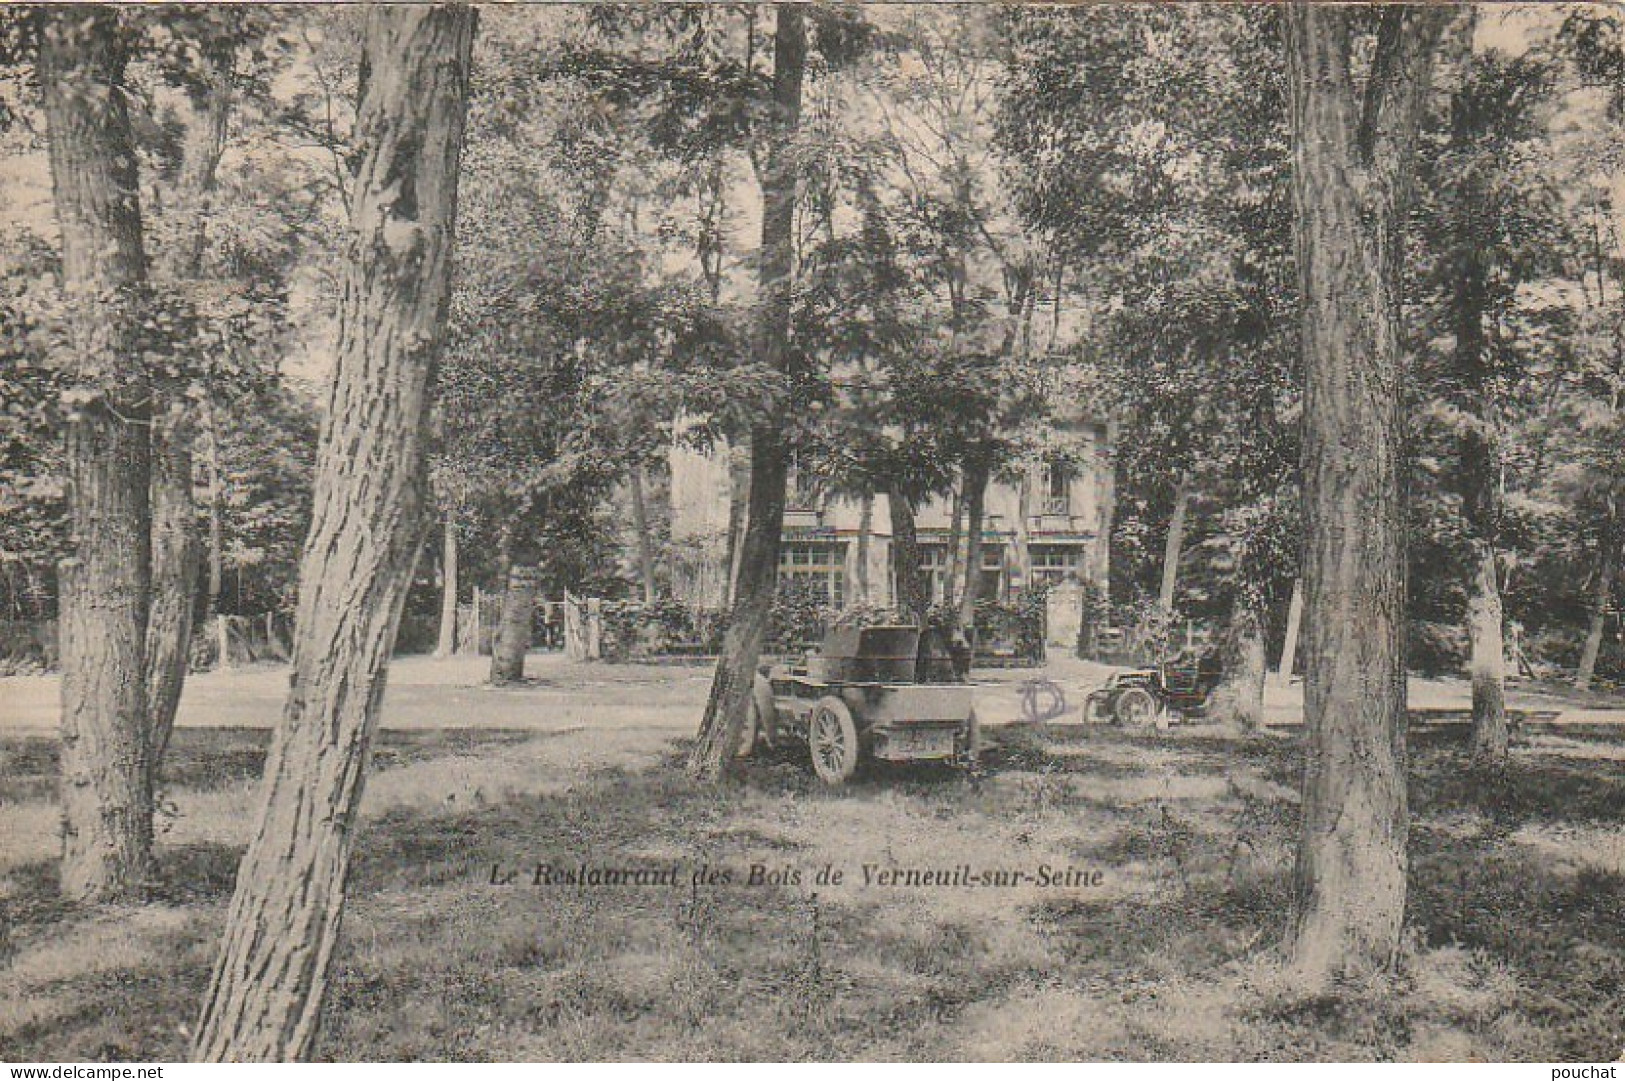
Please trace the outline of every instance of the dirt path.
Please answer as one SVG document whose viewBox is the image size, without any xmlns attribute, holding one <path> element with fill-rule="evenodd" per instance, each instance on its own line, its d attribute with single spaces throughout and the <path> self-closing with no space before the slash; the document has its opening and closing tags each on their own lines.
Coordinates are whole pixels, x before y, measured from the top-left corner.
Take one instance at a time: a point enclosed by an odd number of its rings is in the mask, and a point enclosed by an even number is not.
<svg viewBox="0 0 1625 1081">
<path fill-rule="evenodd" d="M 535 654 L 526 661 L 532 680 L 521 686 L 495 689 L 484 684 L 488 661 L 475 657 L 404 657 L 392 664 L 382 727 L 397 730 L 479 727 L 537 730 L 653 728 L 681 732 L 694 727 L 710 683 L 710 667 L 703 664 L 640 665 L 578 664 L 558 654 Z M 272 727 L 277 720 L 287 688 L 288 669 L 280 665 L 198 674 L 188 680 L 177 723 L 181 727 Z M 1041 670 L 1022 669 L 978 671 L 976 707 L 984 725 L 1009 724 L 1021 718 L 1021 684 L 1032 679 L 1049 679 L 1064 692 L 1067 709 L 1061 720 L 1075 720 L 1087 693 L 1114 670 L 1106 666 L 1063 656 Z M 59 679 L 54 676 L 0 678 L 0 732 L 47 734 L 57 730 Z M 1513 708 L 1561 710 L 1561 724 L 1625 724 L 1625 708 L 1575 708 L 1562 700 L 1513 688 L 1507 698 Z M 1467 708 L 1471 690 L 1464 680 L 1411 680 L 1411 704 L 1417 708 Z M 1266 693 L 1266 720 L 1272 724 L 1295 724 L 1301 716 L 1302 684 L 1281 685 L 1272 682 Z"/>
</svg>

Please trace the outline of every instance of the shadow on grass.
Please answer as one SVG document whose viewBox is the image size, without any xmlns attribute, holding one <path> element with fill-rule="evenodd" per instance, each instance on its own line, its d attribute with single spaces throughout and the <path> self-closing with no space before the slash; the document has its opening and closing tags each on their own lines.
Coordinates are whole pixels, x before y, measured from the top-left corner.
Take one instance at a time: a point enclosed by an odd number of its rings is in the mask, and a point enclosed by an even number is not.
<svg viewBox="0 0 1625 1081">
<path fill-rule="evenodd" d="M 165 788 L 208 792 L 259 781 L 272 734 L 269 729 L 244 727 L 187 728 L 176 729 L 164 760 L 162 777 Z M 424 730 L 385 730 L 374 735 L 371 768 L 382 772 L 448 755 L 471 755 L 542 739 L 561 738 L 575 730 L 539 732 L 519 729 L 464 728 Z M 0 759 L 7 767 L 0 779 L 0 803 L 37 801 L 51 798 L 60 772 L 60 741 L 50 736 L 0 737 Z"/>
<path fill-rule="evenodd" d="M 1090 996 L 1104 1009 L 1150 1010 L 1276 943 L 1285 923 L 1296 812 L 1290 801 L 1246 797 L 1127 810 L 1038 806 L 1017 786 L 973 788 L 952 771 L 884 770 L 837 791 L 822 787 L 794 748 L 741 763 L 741 784 L 696 788 L 685 779 L 681 745 L 653 768 L 586 771 L 567 794 L 517 796 L 487 806 L 397 808 L 361 826 L 322 1046 L 330 1057 L 379 1059 L 820 1059 L 957 1056 L 972 1010 L 996 1013 L 1035 989 Z M 1617 1055 L 1625 968 L 1625 886 L 1620 876 L 1567 869 L 1506 839 L 1522 823 L 1618 822 L 1622 806 L 1613 764 L 1520 753 L 1494 787 L 1468 781 L 1461 745 L 1422 741 L 1415 749 L 1410 923 L 1426 948 L 1459 945 L 1515 972 L 1520 996 L 1495 1007 L 1532 1027 L 1539 1058 L 1601 1060 Z M 1083 861 L 1140 866 L 1153 889 L 1109 900 L 1063 896 L 974 912 L 897 904 L 863 892 L 815 901 L 805 889 L 742 885 L 580 888 L 529 884 L 534 865 L 733 867 L 779 847 L 749 816 L 765 800 L 791 800 L 814 822 L 822 801 L 867 801 L 879 795 L 968 810 L 950 829 L 1065 814 Z M 190 1017 L 206 974 L 208 944 L 239 855 L 227 845 L 167 849 L 160 900 L 195 913 L 151 963 L 56 986 L 62 1009 L 50 1023 L 0 1034 L 20 1059 L 52 1056 L 161 1058 L 185 1051 L 172 1026 Z M 1299 749 L 1288 741 L 1095 733 L 1050 745 L 1018 730 L 1003 730 L 987 758 L 990 772 L 1074 773 L 1109 767 L 1113 779 L 1249 769 L 1294 786 Z M 1236 1058 L 1412 1054 L 1415 1000 L 1368 1001 L 1349 996 L 1259 1005 L 1230 984 L 1218 1044 Z M 35 863 L 13 873 L 0 913 L 6 923 L 72 928 L 74 908 L 56 899 L 55 866 Z M 385 735 L 393 763 L 489 752 L 540 734 L 466 731 Z M 1062 1046 L 1132 1058 L 1188 1057 L 1212 1051 L 1155 1022 L 1107 1046 L 1080 1032 Z M 1464 810 L 1484 811 L 1495 827 L 1465 838 L 1446 821 Z M 247 735 L 226 733 L 213 746 L 239 766 Z M 186 774 L 208 784 L 218 773 L 199 746 Z M 521 871 L 515 886 L 493 885 L 492 866 Z M 1101 748 L 1101 758 L 1078 754 L 1077 742 Z M 31 770 L 47 759 L 31 746 Z"/>
<path fill-rule="evenodd" d="M 1554 1043 L 1553 1060 L 1613 1060 L 1625 1039 L 1625 911 L 1625 875 L 1561 861 L 1549 853 L 1522 849 L 1507 838 L 1524 823 L 1619 822 L 1619 782 L 1539 761 L 1514 761 L 1475 802 L 1463 779 L 1449 777 L 1440 784 L 1412 832 L 1408 920 L 1429 947 L 1460 946 L 1499 960 L 1517 975 L 1523 993 L 1519 1011 L 1548 1030 Z M 1475 806 L 1491 817 L 1494 826 L 1471 838 L 1429 822 L 1431 814 Z M 1568 815 L 1540 800 L 1539 794 L 1568 803 Z"/>
<path fill-rule="evenodd" d="M 1625 821 L 1625 792 L 1616 763 L 1544 754 L 1537 751 L 1514 751 L 1505 770 L 1490 772 L 1472 769 L 1459 739 L 1444 744 L 1420 749 L 1425 753 L 1413 756 L 1413 791 L 1417 801 L 1413 806 L 1419 817 L 1474 810 L 1488 816 L 1499 832 L 1508 832 L 1526 824 L 1617 824 Z"/>
</svg>

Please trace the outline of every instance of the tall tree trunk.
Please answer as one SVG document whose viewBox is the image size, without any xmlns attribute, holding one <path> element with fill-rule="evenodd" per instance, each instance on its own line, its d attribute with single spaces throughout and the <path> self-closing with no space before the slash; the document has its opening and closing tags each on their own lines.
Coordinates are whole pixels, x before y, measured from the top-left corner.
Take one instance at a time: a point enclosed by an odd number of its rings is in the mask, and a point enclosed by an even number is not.
<svg viewBox="0 0 1625 1081">
<path fill-rule="evenodd" d="M 1620 540 L 1619 515 L 1611 500 L 1608 520 L 1601 539 L 1599 563 L 1593 585 L 1593 594 L 1587 635 L 1574 681 L 1575 688 L 1582 691 L 1589 690 L 1593 680 L 1603 638 L 1607 616 L 1618 571 Z"/>
<path fill-rule="evenodd" d="M 1418 130 L 1437 41 L 1452 11 L 1442 6 L 1384 8 L 1363 100 L 1357 100 L 1351 68 L 1352 36 L 1365 13 L 1344 6 L 1283 6 L 1292 130 L 1293 192 L 1305 382 L 1303 451 L 1307 746 L 1290 949 L 1295 972 L 1313 986 L 1341 973 L 1382 969 L 1397 960 L 1406 892 L 1408 814 L 1405 767 L 1405 519 L 1401 461 L 1403 392 L 1399 291 L 1401 236 Z"/>
<path fill-rule="evenodd" d="M 1453 397 L 1464 418 L 1460 435 L 1458 481 L 1471 552 L 1464 569 L 1472 690 L 1473 760 L 1479 767 L 1501 764 L 1509 751 L 1504 685 L 1503 609 L 1497 566 L 1501 512 L 1499 440 L 1496 435 L 1494 366 L 1490 357 L 1486 328 L 1489 304 L 1485 246 L 1493 242 L 1494 223 L 1486 219 L 1488 197 L 1477 170 L 1468 170 L 1451 197 L 1453 239 L 1452 312 L 1455 333 Z M 1471 154 L 1489 124 L 1466 93 L 1458 92 L 1452 105 L 1451 145 L 1460 153 Z M 1464 40 L 1470 42 L 1476 17 L 1469 8 Z"/>
<path fill-rule="evenodd" d="M 948 610 L 956 610 L 959 602 L 960 592 L 961 567 L 963 562 L 963 525 L 965 510 L 965 480 L 962 476 L 955 485 L 951 502 L 949 528 L 945 558 L 944 585 L 942 603 Z"/>
<path fill-rule="evenodd" d="M 208 501 L 206 603 L 204 613 L 205 621 L 218 615 L 223 585 L 224 507 L 224 479 L 220 451 L 219 426 L 212 407 L 205 403 L 202 413 L 205 478 Z M 222 655 L 221 662 L 223 667 L 227 659 Z"/>
<path fill-rule="evenodd" d="M 530 647 L 538 589 L 538 572 L 535 564 L 515 558 L 510 564 L 507 572 L 496 636 L 493 642 L 490 681 L 495 685 L 523 680 L 525 657 Z"/>
<path fill-rule="evenodd" d="M 1245 731 L 1256 731 L 1262 727 L 1266 668 L 1262 591 L 1256 583 L 1248 580 L 1240 586 L 1232 608 L 1230 623 L 1222 648 L 1222 680 L 1212 693 L 1209 704 L 1209 715 L 1215 722 L 1234 725 Z"/>
<path fill-rule="evenodd" d="M 1299 642 L 1301 635 L 1303 604 L 1302 580 L 1299 578 L 1294 580 L 1288 611 L 1286 627 L 1277 675 L 1283 683 L 1290 683 L 1295 667 Z"/>
<path fill-rule="evenodd" d="M 1017 504 L 1015 520 L 1013 524 L 1011 562 L 1012 578 L 1019 581 L 1024 592 L 1032 588 L 1032 572 L 1030 522 L 1032 514 L 1032 492 L 1036 480 L 1034 468 L 1024 468 L 1017 489 Z"/>
<path fill-rule="evenodd" d="M 1171 517 L 1165 540 L 1165 548 L 1159 594 L 1159 604 L 1165 612 L 1172 612 L 1176 595 L 1178 576 L 1191 491 L 1189 475 L 1182 475 L 1177 486 Z"/>
<path fill-rule="evenodd" d="M 352 237 L 342 293 L 336 361 L 317 459 L 312 522 L 302 561 L 290 692 L 267 760 L 260 817 L 239 870 L 219 957 L 197 1029 L 194 1056 L 203 1061 L 307 1060 L 312 1053 L 344 904 L 346 876 L 372 736 L 384 694 L 389 657 L 428 521 L 425 451 L 434 373 L 443 343 L 474 16 L 467 7 L 379 6 L 367 12 L 355 133 L 360 156 L 351 205 Z"/>
<path fill-rule="evenodd" d="M 872 544 L 874 500 L 874 492 L 865 492 L 862 496 L 856 548 L 855 584 L 858 604 L 868 605 L 871 600 L 871 587 L 869 563 Z"/>
<path fill-rule="evenodd" d="M 916 527 L 914 506 L 911 500 L 899 490 L 893 489 L 888 495 L 888 506 L 891 530 L 891 552 L 895 591 L 894 604 L 902 618 L 923 628 L 931 600 L 922 581 L 920 551 Z"/>
<path fill-rule="evenodd" d="M 146 635 L 151 785 L 156 790 L 187 673 L 199 570 L 200 545 L 195 522 L 193 445 L 197 434 L 192 402 L 172 393 L 156 395 L 163 404 L 155 413 L 152 432 L 151 521 L 151 610 Z M 206 231 L 219 161 L 224 151 L 230 109 L 234 47 L 228 35 L 220 35 L 200 51 L 200 80 L 192 95 L 194 113 L 186 128 L 177 192 L 177 209 L 186 221 L 162 266 L 174 282 L 194 282 L 201 274 Z"/>
<path fill-rule="evenodd" d="M 645 604 L 653 604 L 656 598 L 656 585 L 653 553 L 646 505 L 643 465 L 633 466 L 629 473 L 629 483 L 640 572 Z"/>
<path fill-rule="evenodd" d="M 1497 579 L 1498 563 L 1494 546 L 1481 541 L 1474 544 L 1475 575 L 1468 596 L 1468 620 L 1473 718 L 1472 756 L 1476 765 L 1493 767 L 1505 761 L 1509 750 L 1509 736 L 1505 697 L 1505 653 L 1502 598 Z"/>
<path fill-rule="evenodd" d="M 731 607 L 736 593 L 749 501 L 751 448 L 748 432 L 742 446 L 731 447 L 729 454 L 730 503 L 723 596 L 725 606 Z"/>
<path fill-rule="evenodd" d="M 751 472 L 744 530 L 729 622 L 697 739 L 687 764 L 690 775 L 699 781 L 720 780 L 737 747 L 771 613 L 785 506 L 788 457 L 780 428 L 771 422 L 754 425 L 751 435 Z M 764 170 L 762 236 L 759 270 L 760 317 L 755 352 L 762 365 L 799 379 L 789 348 L 796 184 L 796 168 L 788 143 L 799 122 L 807 43 L 803 11 L 794 3 L 777 4 L 773 85 L 773 122 Z"/>
<path fill-rule="evenodd" d="M 76 407 L 67 424 L 66 457 L 73 553 L 60 568 L 60 619 L 63 851 L 60 886 L 67 897 L 98 902 L 137 893 L 151 870 L 152 810 L 145 641 L 150 591 L 150 382 L 133 340 L 147 279 L 136 162 L 123 84 L 127 57 L 117 15 L 106 7 L 74 6 L 46 13 L 37 68 L 49 134 L 49 163 L 61 242 L 63 286 L 76 300 L 72 328 L 80 384 L 90 397 Z"/>
<path fill-rule="evenodd" d="M 435 656 L 440 657 L 450 657 L 456 650 L 459 585 L 459 548 L 458 531 L 455 513 L 449 510 L 445 513 L 442 558 L 442 602 Z"/>
<path fill-rule="evenodd" d="M 990 467 L 984 454 L 978 453 L 965 461 L 964 480 L 966 492 L 966 529 L 964 591 L 959 602 L 959 624 L 966 629 L 974 628 L 976 606 L 982 574 L 982 548 L 985 512 L 985 500 L 990 474 Z"/>
<path fill-rule="evenodd" d="M 1109 597 L 1110 541 L 1115 522 L 1116 502 L 1116 446 L 1119 430 L 1116 420 L 1109 420 L 1106 427 L 1106 447 L 1096 455 L 1098 475 L 1098 515 L 1096 539 L 1092 550 L 1089 577 L 1098 585 L 1102 599 Z"/>
<path fill-rule="evenodd" d="M 145 639 L 148 691 L 149 768 L 152 788 L 157 789 L 162 762 L 170 739 L 188 667 L 199 566 L 199 548 L 192 495 L 193 461 L 191 450 L 192 426 L 183 406 L 172 405 L 161 418 L 155 418 L 151 436 L 151 606 Z"/>
</svg>

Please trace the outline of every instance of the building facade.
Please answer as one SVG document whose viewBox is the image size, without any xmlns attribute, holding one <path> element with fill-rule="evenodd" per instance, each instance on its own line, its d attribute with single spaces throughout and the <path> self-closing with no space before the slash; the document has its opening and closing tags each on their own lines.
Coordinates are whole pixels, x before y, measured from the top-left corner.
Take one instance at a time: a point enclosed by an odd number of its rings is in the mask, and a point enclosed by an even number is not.
<svg viewBox="0 0 1625 1081">
<path fill-rule="evenodd" d="M 1065 461 L 1030 460 L 990 482 L 986 496 L 981 561 L 973 583 L 978 596 L 1010 601 L 1039 584 L 1050 588 L 1050 642 L 1064 646 L 1076 640 L 1084 582 L 1106 587 L 1114 470 L 1108 425 L 1086 421 L 1069 425 L 1064 433 L 1072 450 Z M 896 590 L 892 575 L 890 514 L 885 494 L 876 496 L 866 511 L 860 500 L 820 496 L 792 479 L 779 558 L 780 581 L 796 581 L 822 595 L 836 609 L 864 603 L 887 608 L 895 602 Z M 729 522 L 738 470 L 737 455 L 725 447 L 702 451 L 677 444 L 670 453 L 672 539 L 680 554 L 674 585 L 680 598 L 700 606 L 721 605 L 726 593 Z M 932 600 L 943 600 L 946 584 L 952 508 L 949 499 L 934 498 L 915 511 L 923 574 Z"/>
</svg>

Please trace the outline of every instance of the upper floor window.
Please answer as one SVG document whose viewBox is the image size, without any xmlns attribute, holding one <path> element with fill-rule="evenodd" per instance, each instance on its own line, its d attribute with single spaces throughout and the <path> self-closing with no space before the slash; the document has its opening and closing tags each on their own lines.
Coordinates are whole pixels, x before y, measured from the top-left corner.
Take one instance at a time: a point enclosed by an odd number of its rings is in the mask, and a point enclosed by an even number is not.
<svg viewBox="0 0 1625 1081">
<path fill-rule="evenodd" d="M 1063 462 L 1049 462 L 1044 465 L 1042 473 L 1042 486 L 1041 513 L 1045 515 L 1055 515 L 1064 516 L 1070 514 L 1070 493 L 1072 470 L 1068 464 Z"/>
</svg>

